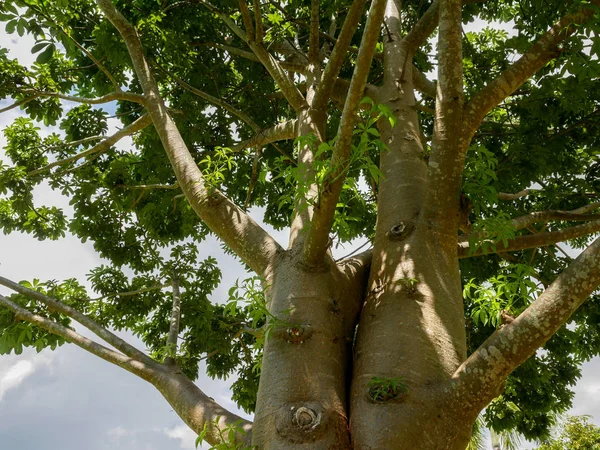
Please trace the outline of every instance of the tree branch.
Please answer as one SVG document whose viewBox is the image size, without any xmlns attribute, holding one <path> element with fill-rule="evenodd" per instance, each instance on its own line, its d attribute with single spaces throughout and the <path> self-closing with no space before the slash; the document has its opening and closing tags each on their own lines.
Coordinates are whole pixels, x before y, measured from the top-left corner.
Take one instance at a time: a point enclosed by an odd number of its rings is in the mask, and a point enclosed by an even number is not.
<svg viewBox="0 0 600 450">
<path fill-rule="evenodd" d="M 495 332 L 461 365 L 452 378 L 452 395 L 458 404 L 467 406 L 469 410 L 479 410 L 489 402 L 497 393 L 499 388 L 510 373 L 532 355 L 564 324 L 575 311 L 600 284 L 600 237 L 571 264 L 557 278 L 521 315 Z"/>
<path fill-rule="evenodd" d="M 111 0 L 97 0 L 97 4 L 122 36 L 128 49 L 134 68 L 147 99 L 146 106 L 176 175 L 178 182 L 192 207 L 209 228 L 247 264 L 260 275 L 264 275 L 281 247 L 265 230 L 229 199 L 220 192 L 207 184 L 176 126 L 168 114 L 168 110 L 160 95 L 158 87 L 145 58 L 143 48 L 135 29 L 117 10 Z"/>
<path fill-rule="evenodd" d="M 142 95 L 129 92 L 117 91 L 100 97 L 92 98 L 87 98 L 62 94 L 57 92 L 41 91 L 33 89 L 27 89 L 22 92 L 31 93 L 33 96 L 54 97 L 68 101 L 86 104 L 102 104 L 120 100 L 134 102 L 132 103 L 144 104 L 144 96 Z"/>
<path fill-rule="evenodd" d="M 165 288 L 171 286 L 170 284 L 161 284 L 153 286 L 138 289 L 133 291 L 120 292 L 109 294 L 105 296 L 89 299 L 90 302 L 92 302 L 110 298 L 117 297 L 128 297 L 137 295 L 148 292 Z"/>
<path fill-rule="evenodd" d="M 438 26 L 440 7 L 440 0 L 435 0 L 423 15 L 402 40 L 412 49 L 415 50 L 424 44 Z M 477 3 L 481 3 L 488 0 L 462 0 L 462 5 Z"/>
<path fill-rule="evenodd" d="M 27 174 L 30 176 L 34 176 L 49 170 L 54 167 L 64 165 L 92 155 L 98 155 L 110 150 L 111 147 L 123 138 L 134 134 L 151 124 L 152 120 L 148 114 L 144 114 L 134 122 L 113 134 L 87 150 L 83 152 L 61 160 L 58 160 L 38 169 L 32 171 Z"/>
<path fill-rule="evenodd" d="M 529 195 L 535 192 L 536 192 L 540 191 L 536 189 L 525 189 L 515 193 L 507 193 L 499 192 L 498 195 L 498 200 L 503 201 L 511 201 L 516 200 Z"/>
<path fill-rule="evenodd" d="M 181 296 L 180 292 L 179 281 L 176 274 L 174 273 L 172 281 L 172 309 L 169 333 L 167 337 L 167 346 L 169 354 L 165 359 L 165 364 L 175 364 L 175 358 L 177 350 L 177 342 L 180 324 L 181 308 Z"/>
<path fill-rule="evenodd" d="M 466 143 L 456 131 L 461 129 L 462 123 L 464 94 L 463 89 L 461 6 L 461 0 L 440 0 L 439 36 L 438 41 L 438 78 L 436 98 L 436 110 L 431 155 L 428 168 L 428 176 L 429 180 L 427 210 L 428 220 L 433 220 L 447 231 L 456 230 L 458 217 L 457 213 L 461 183 Z"/>
<path fill-rule="evenodd" d="M 544 67 L 547 63 L 559 55 L 559 44 L 563 42 L 577 30 L 577 26 L 583 23 L 593 16 L 595 10 L 591 8 L 584 8 L 574 13 L 568 14 L 562 18 L 547 32 L 520 58 L 501 74 L 475 95 L 465 106 L 465 132 L 470 138 L 476 131 L 488 112 L 509 96 L 521 86 L 539 70 Z M 590 1 L 596 6 L 600 6 L 600 0 Z"/>
<path fill-rule="evenodd" d="M 261 44 L 263 41 L 264 33 L 264 29 L 262 19 L 260 0 L 254 0 L 254 6 L 255 24 L 256 28 L 255 39 L 258 44 Z"/>
<path fill-rule="evenodd" d="M 286 98 L 295 111 L 299 111 L 306 107 L 306 102 L 303 96 L 285 72 L 277 60 L 265 49 L 263 45 L 256 42 L 253 38 L 253 33 L 244 33 L 228 16 L 206 0 L 199 0 L 200 3 L 219 16 L 232 31 L 248 44 L 258 59 L 267 70 Z M 238 0 L 241 2 L 246 2 L 243 0 Z"/>
<path fill-rule="evenodd" d="M 146 380 L 150 381 L 156 377 L 159 369 L 153 367 L 156 363 L 151 360 L 153 364 L 148 364 L 135 359 L 130 358 L 120 353 L 103 346 L 77 333 L 71 329 L 46 318 L 33 313 L 13 302 L 0 294 L 0 304 L 14 312 L 16 316 L 17 320 L 24 320 L 63 338 L 85 350 Z"/>
<path fill-rule="evenodd" d="M 18 101 L 4 108 L 0 109 L 0 113 L 3 113 L 18 107 L 26 104 L 39 97 L 41 95 L 33 95 L 31 96 L 26 98 Z"/>
<path fill-rule="evenodd" d="M 283 140 L 294 139 L 297 135 L 298 119 L 291 119 L 267 129 L 261 130 L 254 136 L 233 146 L 231 149 L 234 152 L 238 152 L 248 148 L 255 148 L 264 146 L 271 143 Z"/>
<path fill-rule="evenodd" d="M 50 309 L 63 314 L 75 320 L 125 355 L 147 365 L 155 364 L 155 361 L 145 354 L 105 328 L 88 316 L 73 308 L 57 300 L 47 296 L 41 293 L 27 288 L 6 278 L 0 276 L 0 284 L 12 290 L 44 304 Z"/>
<path fill-rule="evenodd" d="M 436 83 L 430 80 L 419 70 L 414 66 L 412 68 L 412 80 L 415 88 L 424 95 L 431 98 L 435 99 L 436 95 Z"/>
<path fill-rule="evenodd" d="M 512 219 L 511 223 L 516 230 L 519 230 L 527 228 L 535 223 L 553 221 L 557 220 L 562 221 L 583 221 L 600 220 L 600 214 L 585 214 L 588 212 L 600 207 L 600 203 L 594 203 L 571 211 L 567 211 L 551 210 L 534 212 L 529 214 Z"/>
<path fill-rule="evenodd" d="M 344 61 L 353 36 L 354 36 L 358 24 L 361 19 L 366 0 L 355 0 L 352 5 L 347 15 L 339 35 L 337 39 L 316 91 L 312 104 L 313 108 L 319 110 L 325 107 L 330 96 Z"/>
<path fill-rule="evenodd" d="M 214 445 L 223 441 L 221 432 L 231 427 L 241 426 L 245 434 L 237 431 L 233 441 L 249 444 L 251 424 L 238 416 L 227 411 L 206 395 L 192 382 L 179 372 L 175 373 L 170 372 L 163 366 L 143 354 L 145 360 L 141 361 L 108 348 L 89 339 L 66 327 L 51 320 L 33 313 L 13 302 L 0 294 L 0 305 L 4 306 L 14 312 L 17 320 L 24 320 L 61 337 L 87 351 L 138 376 L 154 385 L 171 405 L 178 415 L 198 434 L 206 428 L 208 432 L 207 441 Z M 225 439 L 230 438 L 226 434 Z"/>
<path fill-rule="evenodd" d="M 255 36 L 252 20 L 247 4 L 245 0 L 238 0 L 239 6 L 247 36 L 252 37 L 253 41 Z"/>
<path fill-rule="evenodd" d="M 556 231 L 519 236 L 507 241 L 507 246 L 500 242 L 480 248 L 470 253 L 468 238 L 462 238 L 458 244 L 458 258 L 464 258 L 493 253 L 500 253 L 540 247 L 570 240 L 600 232 L 600 219 L 583 224 Z"/>
<path fill-rule="evenodd" d="M 379 35 L 387 0 L 373 0 L 361 42 L 356 64 L 341 117 L 336 140 L 330 165 L 330 171 L 323 183 L 323 191 L 315 206 L 313 220 L 306 233 L 303 256 L 304 262 L 309 265 L 320 265 L 328 248 L 329 234 L 333 221 L 337 203 L 349 166 L 352 139 L 354 127 L 357 121 L 357 112 L 359 103 L 362 98 Z"/>
<path fill-rule="evenodd" d="M 317 65 L 320 63 L 319 56 L 320 51 L 319 36 L 320 31 L 319 26 L 319 0 L 311 0 L 310 16 L 309 39 L 309 52 L 308 56 L 309 60 L 309 64 L 313 65 Z"/>
<path fill-rule="evenodd" d="M 170 77 L 183 88 L 217 106 L 221 107 L 247 124 L 256 131 L 260 129 L 260 128 L 247 114 L 228 103 L 203 91 L 192 86 L 165 69 L 164 67 L 157 65 L 162 71 Z"/>
</svg>

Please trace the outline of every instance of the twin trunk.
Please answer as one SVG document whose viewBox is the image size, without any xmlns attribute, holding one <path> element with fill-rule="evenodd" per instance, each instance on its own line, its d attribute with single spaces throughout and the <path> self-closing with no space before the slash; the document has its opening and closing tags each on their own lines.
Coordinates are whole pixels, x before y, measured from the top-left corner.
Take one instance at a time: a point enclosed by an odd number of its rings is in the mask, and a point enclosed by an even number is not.
<svg viewBox="0 0 600 450">
<path fill-rule="evenodd" d="M 338 264 L 331 260 L 321 272 L 310 272 L 289 252 L 274 266 L 268 288 L 269 309 L 279 319 L 273 322 L 265 345 L 257 407 L 253 429 L 253 443 L 261 449 L 440 449 L 465 449 L 476 412 L 463 413 L 451 398 L 449 379 L 466 356 L 464 318 L 456 245 L 457 217 L 448 217 L 444 224 L 426 220 L 427 171 L 411 86 L 400 89 L 395 85 L 381 89 L 381 102 L 390 107 L 399 121 L 394 127 L 380 121 L 381 136 L 389 150 L 380 154 L 383 175 L 379 185 L 377 229 L 370 267 L 359 262 Z"/>
</svg>

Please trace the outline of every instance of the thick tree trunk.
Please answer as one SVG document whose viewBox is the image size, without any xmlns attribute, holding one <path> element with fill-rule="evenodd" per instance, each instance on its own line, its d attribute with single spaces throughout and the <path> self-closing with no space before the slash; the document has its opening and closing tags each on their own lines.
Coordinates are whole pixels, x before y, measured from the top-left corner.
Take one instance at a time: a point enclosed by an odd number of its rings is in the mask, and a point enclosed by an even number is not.
<svg viewBox="0 0 600 450">
<path fill-rule="evenodd" d="M 337 266 L 331 259 L 326 268 L 318 272 L 310 271 L 289 253 L 281 257 L 267 281 L 268 307 L 275 319 L 269 320 L 253 431 L 253 444 L 262 449 L 350 449 L 347 410 L 347 387 L 349 382 L 350 356 L 356 321 L 363 295 L 365 264 L 361 261 L 351 261 Z"/>
</svg>

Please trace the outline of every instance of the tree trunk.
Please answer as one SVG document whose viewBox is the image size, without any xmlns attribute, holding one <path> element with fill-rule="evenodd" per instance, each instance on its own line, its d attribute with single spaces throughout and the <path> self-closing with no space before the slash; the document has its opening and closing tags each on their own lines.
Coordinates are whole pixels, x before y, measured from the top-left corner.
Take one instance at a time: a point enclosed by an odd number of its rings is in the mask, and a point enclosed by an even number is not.
<svg viewBox="0 0 600 450">
<path fill-rule="evenodd" d="M 356 321 L 363 295 L 365 264 L 359 260 L 337 265 L 332 259 L 323 271 L 313 272 L 302 266 L 298 259 L 286 254 L 280 258 L 267 282 L 268 307 L 273 317 L 268 323 L 253 432 L 253 444 L 262 449 L 350 449 L 347 411 L 349 375 L 352 344 Z"/>
</svg>

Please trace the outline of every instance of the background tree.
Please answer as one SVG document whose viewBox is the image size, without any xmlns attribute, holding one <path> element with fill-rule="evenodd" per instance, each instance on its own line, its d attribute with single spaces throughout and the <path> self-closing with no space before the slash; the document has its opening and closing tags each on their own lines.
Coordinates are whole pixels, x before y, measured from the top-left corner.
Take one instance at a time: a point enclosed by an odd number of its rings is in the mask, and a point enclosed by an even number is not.
<svg viewBox="0 0 600 450">
<path fill-rule="evenodd" d="M 487 405 L 485 421 L 496 430 L 515 429 L 529 438 L 547 435 L 553 414 L 569 407 L 580 363 L 599 353 L 600 240 L 591 241 L 600 228 L 598 209 L 599 1 L 429 1 L 367 0 L 256 1 L 73 1 L 15 0 L 0 3 L 7 32 L 36 36 L 37 64 L 28 69 L 0 51 L 1 95 L 28 113 L 5 130 L 10 166 L 1 166 L 0 224 L 5 232 L 26 231 L 41 239 L 58 239 L 68 230 L 83 240 L 91 239 L 99 254 L 111 262 L 89 273 L 94 296 L 77 280 L 19 283 L 0 278 L 16 294 L 2 298 L 0 352 L 20 352 L 25 345 L 43 349 L 69 341 L 153 384 L 189 426 L 212 444 L 255 445 L 259 448 L 465 449 L 478 413 Z M 196 245 L 211 232 L 257 276 L 234 285 L 227 304 L 211 304 L 206 297 L 221 278 L 213 259 L 200 260 Z M 252 424 L 228 412 L 193 385 L 200 359 L 206 359 L 209 376 L 239 375 L 232 392 L 240 407 L 255 413 Z M 73 214 L 34 203 L 33 189 L 44 181 L 71 199 Z M 247 212 L 252 205 L 262 207 L 264 223 L 291 230 L 285 250 Z M 372 246 L 362 253 L 335 261 L 330 246 L 363 238 Z M 493 27 L 463 34 L 462 24 L 477 20 L 512 26 L 514 35 Z M 126 328 L 142 338 L 150 353 L 138 350 L 112 332 Z M 71 328 L 71 319 L 89 329 L 113 348 L 86 338 Z M 107 136 L 107 110 L 114 108 L 124 127 Z M 41 138 L 37 122 L 59 126 L 63 133 Z M 574 261 L 557 243 L 566 241 L 584 251 Z M 134 148 L 120 151 L 113 146 L 126 136 L 134 136 Z M 67 111 L 65 102 L 81 104 Z"/>
<path fill-rule="evenodd" d="M 575 416 L 573 417 L 567 417 L 565 421 L 561 426 L 561 431 L 559 435 L 548 443 L 544 444 L 537 449 L 539 450 L 554 450 L 571 449 L 592 450 L 600 448 L 600 428 L 594 425 L 589 423 L 589 418 L 585 416 Z"/>
</svg>

